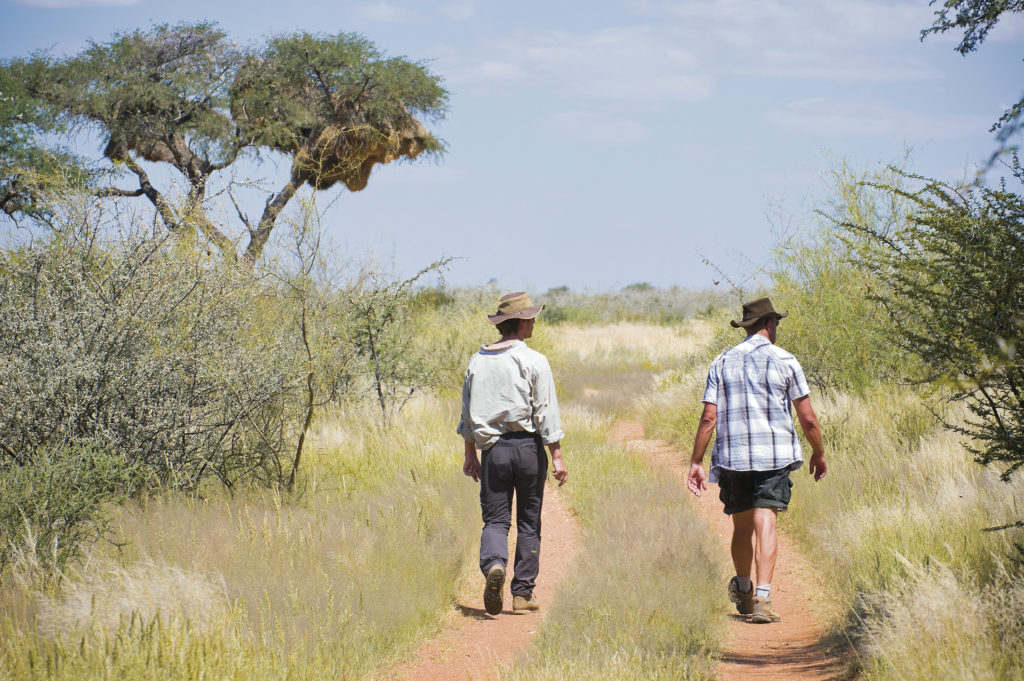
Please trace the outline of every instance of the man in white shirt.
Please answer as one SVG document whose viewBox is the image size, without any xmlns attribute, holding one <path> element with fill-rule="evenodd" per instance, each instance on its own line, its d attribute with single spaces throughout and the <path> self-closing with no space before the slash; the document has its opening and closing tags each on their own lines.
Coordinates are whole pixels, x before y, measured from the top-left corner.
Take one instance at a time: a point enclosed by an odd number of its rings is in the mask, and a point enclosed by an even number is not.
<svg viewBox="0 0 1024 681">
<path fill-rule="evenodd" d="M 500 297 L 497 314 L 487 316 L 502 336 L 498 342 L 484 346 L 470 360 L 465 377 L 462 399 L 462 412 L 458 430 L 465 443 L 464 473 L 481 483 L 480 497 L 484 525 L 481 537 L 480 567 L 486 578 L 484 601 L 486 611 L 493 616 L 502 612 L 513 494 L 517 504 L 517 535 L 514 574 L 511 584 L 514 611 L 535 611 L 540 608 L 533 594 L 539 567 L 541 512 L 547 467 L 546 445 L 550 453 L 555 477 L 561 485 L 565 483 L 568 473 L 562 458 L 560 441 L 563 436 L 551 368 L 545 356 L 527 347 L 525 340 L 531 337 L 536 317 L 544 307 L 534 307 L 525 292 L 514 292 Z"/>
<path fill-rule="evenodd" d="M 709 480 L 718 483 L 725 513 L 732 517 L 734 527 L 731 548 L 736 575 L 729 582 L 728 593 L 740 614 L 749 615 L 754 623 L 770 623 L 782 619 L 770 603 L 770 585 L 777 557 L 776 515 L 789 507 L 791 485 L 789 473 L 803 465 L 801 446 L 795 432 L 790 404 L 794 407 L 802 430 L 813 449 L 808 470 L 817 482 L 827 473 L 820 427 L 808 396 L 810 392 L 801 366 L 794 356 L 774 345 L 778 324 L 788 313 L 778 314 L 767 297 L 743 305 L 741 322 L 731 321 L 733 327 L 746 329 L 747 339 L 719 355 L 710 366 L 703 400 L 704 406 L 696 434 L 687 486 L 698 498 L 707 487 L 702 461 L 712 435 L 717 430 Z M 751 579 L 752 565 L 756 558 L 756 591 Z"/>
</svg>

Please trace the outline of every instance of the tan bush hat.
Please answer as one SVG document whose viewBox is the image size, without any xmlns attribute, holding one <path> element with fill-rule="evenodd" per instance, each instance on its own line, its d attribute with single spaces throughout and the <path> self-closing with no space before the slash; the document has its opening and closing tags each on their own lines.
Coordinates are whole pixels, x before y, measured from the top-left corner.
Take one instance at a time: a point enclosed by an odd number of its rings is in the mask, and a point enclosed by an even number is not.
<svg viewBox="0 0 1024 681">
<path fill-rule="evenodd" d="M 528 319 L 535 318 L 546 306 L 533 306 L 526 292 L 505 293 L 498 301 L 498 310 L 496 314 L 486 316 L 489 322 L 497 324 L 509 319 L 517 318 L 522 319 Z"/>
<path fill-rule="evenodd" d="M 778 320 L 788 316 L 788 312 L 779 314 L 775 311 L 769 298 L 765 297 L 760 299 L 743 304 L 742 309 L 743 319 L 738 322 L 733 319 L 730 323 L 735 328 L 748 328 L 763 318 L 769 316 L 775 316 Z"/>
</svg>

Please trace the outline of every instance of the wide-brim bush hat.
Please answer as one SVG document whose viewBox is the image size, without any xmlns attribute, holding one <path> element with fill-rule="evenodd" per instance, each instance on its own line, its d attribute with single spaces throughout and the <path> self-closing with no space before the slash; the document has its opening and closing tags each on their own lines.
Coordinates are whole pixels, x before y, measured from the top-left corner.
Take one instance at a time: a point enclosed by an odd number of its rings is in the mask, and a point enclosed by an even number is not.
<svg viewBox="0 0 1024 681">
<path fill-rule="evenodd" d="M 738 321 L 733 320 L 730 322 L 733 328 L 747 328 L 755 324 L 765 317 L 773 316 L 778 320 L 788 316 L 788 312 L 784 313 L 779 313 L 775 311 L 769 298 L 765 297 L 743 304 L 742 307 L 742 319 Z"/>
<path fill-rule="evenodd" d="M 526 292 L 521 291 L 505 294 L 499 299 L 497 313 L 487 316 L 488 321 L 494 324 L 498 324 L 509 319 L 533 319 L 544 309 L 544 305 L 534 307 Z"/>
</svg>

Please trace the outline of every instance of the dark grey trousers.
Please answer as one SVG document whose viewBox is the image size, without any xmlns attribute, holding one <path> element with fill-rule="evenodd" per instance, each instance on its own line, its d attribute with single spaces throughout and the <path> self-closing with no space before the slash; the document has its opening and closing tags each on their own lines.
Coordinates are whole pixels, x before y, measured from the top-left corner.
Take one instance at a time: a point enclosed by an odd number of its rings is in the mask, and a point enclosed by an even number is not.
<svg viewBox="0 0 1024 681">
<path fill-rule="evenodd" d="M 541 513 L 547 466 L 547 456 L 539 436 L 523 432 L 503 435 L 494 445 L 482 452 L 480 498 L 484 525 L 481 538 L 480 567 L 484 574 L 495 561 L 505 566 L 508 560 L 508 535 L 511 524 L 511 511 L 514 492 L 516 500 L 518 538 L 516 544 L 514 576 L 511 582 L 511 594 L 529 596 L 533 591 L 538 572 L 541 535 Z"/>
</svg>

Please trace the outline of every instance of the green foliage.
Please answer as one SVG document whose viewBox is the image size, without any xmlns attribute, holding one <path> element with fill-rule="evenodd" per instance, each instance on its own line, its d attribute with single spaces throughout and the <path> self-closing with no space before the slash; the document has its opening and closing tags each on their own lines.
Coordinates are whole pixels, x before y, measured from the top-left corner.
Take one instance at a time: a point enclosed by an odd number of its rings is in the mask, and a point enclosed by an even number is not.
<svg viewBox="0 0 1024 681">
<path fill-rule="evenodd" d="M 426 365 L 423 370 L 431 377 L 430 387 L 433 392 L 449 398 L 460 399 L 467 363 L 471 355 L 479 350 L 481 345 L 498 340 L 494 326 L 486 320 L 486 315 L 493 312 L 497 296 L 484 291 L 467 289 L 442 292 L 446 302 L 438 305 L 432 288 L 417 294 L 410 309 L 412 316 L 412 331 L 415 335 L 417 350 L 413 350 Z M 427 296 L 427 304 L 421 304 L 423 294 Z M 537 348 L 536 342 L 531 339 L 530 346 Z M 534 334 L 543 334 L 542 328 Z"/>
<path fill-rule="evenodd" d="M 265 46 L 238 46 L 212 23 L 183 24 L 115 34 L 109 42 L 93 42 L 78 55 L 59 59 L 44 53 L 0 63 L 0 152 L 0 202 L 9 215 L 36 215 L 50 174 L 71 163 L 81 176 L 86 166 L 116 178 L 110 186 L 100 186 L 97 177 L 84 176 L 97 196 L 111 198 L 143 197 L 150 202 L 168 231 L 193 226 L 226 255 L 234 258 L 236 246 L 228 231 L 212 220 L 207 188 L 214 174 L 231 166 L 247 150 L 260 160 L 266 152 L 284 153 L 291 159 L 290 179 L 270 195 L 257 225 L 238 209 L 239 218 L 250 237 L 244 254 L 250 264 L 259 259 L 282 210 L 304 184 L 323 190 L 340 181 L 354 192 L 365 187 L 374 164 L 443 151 L 443 146 L 414 116 L 443 117 L 447 104 L 447 92 L 423 64 L 385 56 L 365 38 L 343 32 L 336 35 L 287 34 L 274 38 Z M 59 146 L 88 132 L 98 132 L 107 144 L 102 152 L 107 164 L 86 164 Z M 183 196 L 168 195 L 149 178 L 141 160 L 165 164 L 178 171 L 188 187 Z M 116 180 L 134 174 L 137 188 L 121 186 Z"/>
<path fill-rule="evenodd" d="M 974 417 L 963 425 L 952 423 L 948 425 L 969 438 L 967 445 L 981 463 L 1003 463 L 1005 480 L 1024 464 L 1024 362 L 1018 349 L 1024 347 L 1024 206 L 1024 197 L 1005 188 L 993 189 L 982 187 L 955 188 L 936 181 L 925 181 L 921 188 L 913 193 L 890 185 L 877 187 L 887 195 L 910 202 L 913 210 L 906 222 L 883 226 L 853 220 L 843 224 L 855 236 L 868 239 L 872 247 L 859 253 L 859 262 L 883 282 L 890 294 L 876 299 L 885 306 L 894 327 L 893 342 L 920 359 L 923 370 L 919 380 L 941 382 L 956 400 L 963 400 Z M 1024 180 L 1024 174 L 1014 158 L 1013 170 L 1018 180 Z"/>
<path fill-rule="evenodd" d="M 37 236 L 31 244 L 0 251 L 0 390 L 0 464 L 30 477 L 84 463 L 75 453 L 89 446 L 110 454 L 109 463 L 135 482 L 117 487 L 96 476 L 83 478 L 78 514 L 61 528 L 97 528 L 88 515 L 117 494 L 166 488 L 200 491 L 219 484 L 236 491 L 252 486 L 282 489 L 306 490 L 307 479 L 298 477 L 305 460 L 308 433 L 322 407 L 353 403 L 373 393 L 390 425 L 414 389 L 437 386 L 450 358 L 413 331 L 420 328 L 413 279 L 399 283 L 365 273 L 354 285 L 333 268 L 320 246 L 318 215 L 310 202 L 293 223 L 280 253 L 257 272 L 196 253 L 168 235 L 139 224 L 136 214 L 108 213 L 81 197 L 61 203 L 52 231 Z M 75 541 L 90 536 L 77 530 L 59 541 L 58 563 L 75 554 Z M 19 537 L 25 523 L 12 510 L 0 519 L 0 532 Z"/>
<path fill-rule="evenodd" d="M 412 321 L 412 304 L 417 296 L 412 286 L 423 276 L 446 267 L 450 259 L 443 259 L 432 264 L 407 280 L 394 282 L 383 281 L 378 277 L 370 278 L 367 285 L 353 291 L 347 303 L 351 316 L 352 340 L 355 351 L 369 366 L 372 373 L 372 380 L 385 426 L 391 423 L 417 388 L 428 387 L 438 383 L 439 379 L 429 358 L 433 351 L 427 343 L 411 343 L 408 334 Z"/>
<path fill-rule="evenodd" d="M 843 163 L 832 174 L 831 200 L 818 211 L 825 218 L 809 235 L 787 239 L 776 248 L 772 295 L 775 308 L 790 315 L 779 324 L 778 343 L 799 358 L 810 383 L 823 389 L 861 392 L 880 381 L 899 379 L 910 369 L 915 356 L 891 342 L 891 328 L 885 306 L 888 289 L 879 274 L 856 264 L 858 256 L 869 253 L 873 246 L 867 238 L 836 229 L 835 224 L 857 223 L 879 231 L 888 231 L 905 220 L 906 202 L 896 197 L 881 195 L 863 184 L 863 180 L 890 181 L 894 179 L 890 172 L 861 178 Z"/>
<path fill-rule="evenodd" d="M 8 459 L 0 460 L 0 575 L 18 555 L 30 554 L 34 562 L 44 569 L 61 568 L 79 555 L 84 546 L 98 538 L 106 527 L 104 504 L 130 494 L 145 482 L 143 471 L 120 457 L 93 445 L 82 443 L 59 450 L 37 451 L 30 462 L 20 464 Z"/>
<path fill-rule="evenodd" d="M 936 18 L 932 26 L 921 31 L 922 40 L 933 34 L 942 34 L 952 30 L 963 30 L 963 36 L 956 49 L 961 54 L 965 56 L 979 47 L 1004 13 L 1024 13 L 1024 0 L 945 0 L 939 9 L 935 12 Z M 999 131 L 997 136 L 1000 146 L 992 156 L 993 161 L 1007 150 L 1010 139 L 1020 131 L 1023 123 L 1021 116 L 1024 112 L 1024 97 L 1009 107 L 989 131 Z M 931 0 L 929 4 L 935 4 L 938 0 Z"/>
<path fill-rule="evenodd" d="M 956 49 L 964 55 L 976 50 L 1005 12 L 1024 12 L 1024 0 L 945 0 L 939 9 L 935 12 L 936 18 L 932 26 L 921 31 L 922 40 L 933 34 L 942 34 L 948 31 L 963 29 L 964 35 Z M 930 4 L 935 4 L 938 0 L 930 0 Z"/>
<path fill-rule="evenodd" d="M 358 35 L 341 33 L 333 36 L 323 36 L 302 33 L 272 38 L 263 52 L 248 55 L 236 74 L 231 90 L 231 104 L 243 138 L 251 139 L 256 146 L 295 153 L 306 143 L 314 141 L 333 123 L 356 127 L 369 125 L 381 131 L 410 126 L 413 113 L 434 117 L 442 115 L 447 104 L 447 93 L 423 65 L 400 58 L 387 58 L 368 40 Z M 432 140 L 433 150 L 440 151 L 440 145 Z"/>
<path fill-rule="evenodd" d="M 25 89 L 25 74 L 18 69 L 0 69 L 0 210 L 12 218 L 21 215 L 38 218 L 47 216 L 45 196 L 57 192 L 67 184 L 83 186 L 93 179 L 93 174 L 86 170 L 84 162 L 62 145 L 42 147 L 35 143 L 36 137 L 48 133 L 56 133 L 62 129 L 58 121 L 52 119 L 38 101 L 29 96 Z"/>
<path fill-rule="evenodd" d="M 291 369 L 293 346 L 280 328 L 265 328 L 251 298 L 261 286 L 245 274 L 169 249 L 168 236 L 153 237 L 86 208 L 65 223 L 65 230 L 0 256 L 5 275 L 0 283 L 0 359 L 6 379 L 0 387 L 0 447 L 11 460 L 30 466 L 38 452 L 94 442 L 150 470 L 164 484 L 188 488 L 213 475 L 229 486 L 241 478 L 267 479 L 276 474 L 287 435 L 289 399 L 297 381 Z M 103 243 L 100 233 L 123 228 L 121 243 Z"/>
<path fill-rule="evenodd" d="M 627 285 L 620 291 L 598 292 L 576 292 L 565 286 L 554 287 L 535 299 L 547 305 L 542 319 L 554 324 L 565 322 L 580 324 L 609 323 L 623 321 L 673 324 L 690 319 L 702 310 L 719 303 L 720 296 L 708 290 L 692 290 L 674 286 L 663 290 L 645 282 Z"/>
<path fill-rule="evenodd" d="M 233 143 L 234 126 L 223 110 L 227 103 L 226 90 L 239 55 L 227 42 L 226 35 L 209 23 L 176 26 L 158 25 L 147 33 L 115 34 L 109 43 L 91 42 L 81 55 L 64 60 L 34 57 L 41 67 L 28 84 L 29 90 L 59 116 L 75 123 L 83 119 L 97 125 L 108 140 L 104 155 L 115 161 L 127 158 L 131 151 L 151 160 L 171 161 L 174 154 L 189 151 L 211 163 L 226 161 L 236 152 Z M 202 173 L 199 157 L 175 163 L 193 175 Z"/>
</svg>

